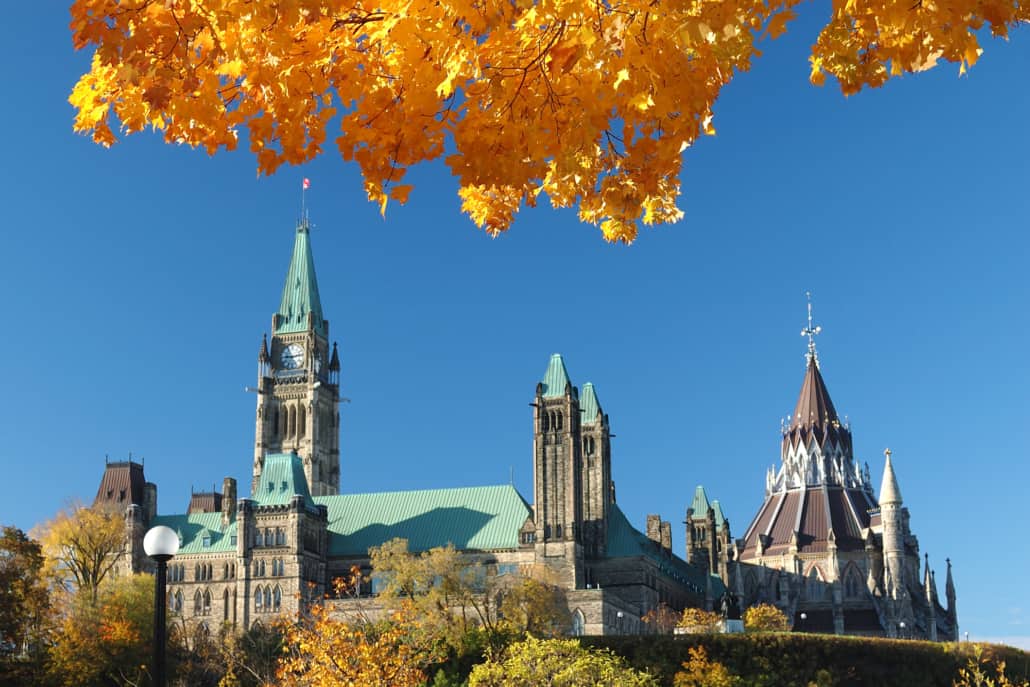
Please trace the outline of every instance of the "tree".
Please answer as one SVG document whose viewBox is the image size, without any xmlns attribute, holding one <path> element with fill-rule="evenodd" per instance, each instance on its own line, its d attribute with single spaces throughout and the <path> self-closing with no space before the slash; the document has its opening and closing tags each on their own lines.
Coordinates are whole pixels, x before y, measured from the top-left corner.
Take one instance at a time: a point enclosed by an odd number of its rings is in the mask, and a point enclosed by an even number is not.
<svg viewBox="0 0 1030 687">
<path fill-rule="evenodd" d="M 671 634 L 678 625 L 682 616 L 664 603 L 660 603 L 657 607 L 647 612 L 642 618 L 642 622 L 649 626 L 653 632 L 660 634 Z"/>
<path fill-rule="evenodd" d="M 719 625 L 723 618 L 717 613 L 698 608 L 685 608 L 679 621 L 678 627 L 685 628 L 688 632 L 701 633 L 710 633 L 718 631 Z"/>
<path fill-rule="evenodd" d="M 788 618 L 779 608 L 771 604 L 761 603 L 747 608 L 744 614 L 743 620 L 746 631 L 751 632 L 771 632 L 786 631 L 791 627 Z"/>
<path fill-rule="evenodd" d="M 702 646 L 689 648 L 689 660 L 682 664 L 683 669 L 675 674 L 673 681 L 673 687 L 733 687 L 741 682 L 723 664 L 709 660 L 706 649 Z"/>
<path fill-rule="evenodd" d="M 154 611 L 154 579 L 152 575 L 141 574 L 111 578 L 104 582 L 98 590 L 96 602 L 86 595 L 76 595 L 72 601 L 72 607 L 62 620 L 54 635 L 54 644 L 50 652 L 50 673 L 56 681 L 69 687 L 100 685 L 131 685 L 140 683 L 150 662 Z"/>
<path fill-rule="evenodd" d="M 5 526 L 0 537 L 0 659 L 15 653 L 34 653 L 40 642 L 44 630 L 43 625 L 49 610 L 49 595 L 43 577 L 44 559 L 40 545 L 19 529 L 11 526 Z"/>
<path fill-rule="evenodd" d="M 413 618 L 410 610 L 396 612 L 389 620 L 378 623 L 348 623 L 332 617 L 328 608 L 316 604 L 309 614 L 298 622 L 284 627 L 284 652 L 277 675 L 284 687 L 379 687 L 386 684 L 395 687 L 413 687 L 422 685 L 427 678 L 422 668 L 433 661 L 433 655 L 425 646 L 412 641 Z"/>
<path fill-rule="evenodd" d="M 124 516 L 114 508 L 103 506 L 70 506 L 38 529 L 50 576 L 65 589 L 87 595 L 92 605 L 97 603 L 100 585 L 116 566 L 125 548 L 126 529 Z"/>
<path fill-rule="evenodd" d="M 281 164 L 302 164 L 323 152 L 330 122 L 339 122 L 335 143 L 344 160 L 359 164 L 368 197 L 385 208 L 389 198 L 404 203 L 413 186 L 402 183 L 407 167 L 443 156 L 460 185 L 462 208 L 476 224 L 494 235 L 508 228 L 521 205 L 534 205 L 544 193 L 554 207 L 577 207 L 581 221 L 599 225 L 607 241 L 633 241 L 638 223 L 677 222 L 681 153 L 703 133 L 712 134 L 712 107 L 722 88 L 759 56 L 758 42 L 783 34 L 799 0 L 720 0 L 656 5 L 650 0 L 510 2 L 505 0 L 383 0 L 373 4 L 328 0 L 257 3 L 240 0 L 73 0 L 71 26 L 75 48 L 94 47 L 91 69 L 76 84 L 69 100 L 77 110 L 74 128 L 106 146 L 115 142 L 114 128 L 131 134 L 149 127 L 163 131 L 165 141 L 204 148 L 209 154 L 235 148 L 243 132 L 263 174 L 272 174 Z M 977 33 L 986 26 L 997 37 L 1030 17 L 1030 7 L 1018 0 L 962 0 L 904 3 L 893 0 L 834 0 L 831 17 L 812 48 L 810 78 L 816 85 L 832 74 L 845 94 L 881 85 L 894 75 L 931 69 L 940 59 L 971 66 L 981 53 Z"/>
<path fill-rule="evenodd" d="M 576 640 L 540 639 L 528 636 L 523 641 L 513 644 L 498 658 L 492 658 L 474 667 L 469 678 L 469 687 L 593 687 L 598 684 L 610 687 L 653 687 L 658 684 L 651 676 L 637 671 L 626 665 L 622 659 L 606 650 L 583 648 Z"/>
</svg>

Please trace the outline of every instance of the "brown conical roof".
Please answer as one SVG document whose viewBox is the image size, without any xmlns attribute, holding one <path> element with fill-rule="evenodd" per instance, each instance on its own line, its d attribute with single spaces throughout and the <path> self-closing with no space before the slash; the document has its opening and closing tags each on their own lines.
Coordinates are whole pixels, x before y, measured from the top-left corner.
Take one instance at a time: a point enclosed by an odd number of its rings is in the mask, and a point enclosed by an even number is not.
<svg viewBox="0 0 1030 687">
<path fill-rule="evenodd" d="M 839 422 L 837 414 L 822 377 L 814 355 L 809 355 L 806 372 L 790 427 L 791 430 L 801 428 L 822 427 L 826 424 Z"/>
</svg>

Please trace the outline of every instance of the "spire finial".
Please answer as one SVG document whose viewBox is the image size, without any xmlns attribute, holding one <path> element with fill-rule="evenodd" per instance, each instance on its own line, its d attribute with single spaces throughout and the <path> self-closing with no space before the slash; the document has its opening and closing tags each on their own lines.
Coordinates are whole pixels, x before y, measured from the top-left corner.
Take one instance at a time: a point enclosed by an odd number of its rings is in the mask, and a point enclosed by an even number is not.
<svg viewBox="0 0 1030 687">
<path fill-rule="evenodd" d="M 818 361 L 814 337 L 821 332 L 821 326 L 813 325 L 811 293 L 806 290 L 807 308 L 807 326 L 801 332 L 801 336 L 808 338 L 808 347 L 807 358 L 818 364 Z"/>
</svg>

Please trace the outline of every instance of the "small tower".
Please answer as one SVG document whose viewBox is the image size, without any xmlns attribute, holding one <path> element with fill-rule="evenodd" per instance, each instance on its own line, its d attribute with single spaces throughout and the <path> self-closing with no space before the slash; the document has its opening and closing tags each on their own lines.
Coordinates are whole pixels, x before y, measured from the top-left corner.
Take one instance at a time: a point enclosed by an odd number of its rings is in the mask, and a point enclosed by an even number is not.
<svg viewBox="0 0 1030 687">
<path fill-rule="evenodd" d="M 329 323 L 323 316 L 311 248 L 308 223 L 304 221 L 297 226 L 293 251 L 278 311 L 273 315 L 271 342 L 263 337 L 258 358 L 259 378 L 252 490 L 257 488 L 266 454 L 295 453 L 302 459 L 306 479 L 314 496 L 338 494 L 340 477 L 339 454 L 339 360 L 334 343 L 331 361 L 329 355 Z"/>
<path fill-rule="evenodd" d="M 946 561 L 947 566 L 946 589 L 947 610 L 946 615 L 952 631 L 951 641 L 958 641 L 959 635 L 959 628 L 957 620 L 956 593 L 952 571 L 952 565 L 949 557 Z"/>
<path fill-rule="evenodd" d="M 578 589 L 583 586 L 582 553 L 582 465 L 579 400 L 577 391 L 571 382 L 561 354 L 553 354 L 542 381 L 537 384 L 534 406 L 534 517 L 538 558 L 562 567 L 566 583 Z"/>
<path fill-rule="evenodd" d="M 923 585 L 924 594 L 928 609 L 926 620 L 926 638 L 930 641 L 938 641 L 937 632 L 936 611 L 938 599 L 937 598 L 936 587 L 933 575 L 929 565 L 928 554 L 924 557 L 925 563 Z"/>
<path fill-rule="evenodd" d="M 888 608 L 890 608 L 888 634 L 893 637 L 897 632 L 897 624 L 905 618 L 903 609 L 907 600 L 907 581 L 905 573 L 905 548 L 904 541 L 905 529 L 903 519 L 902 498 L 891 460 L 891 452 L 889 448 L 885 450 L 885 465 L 879 500 L 882 526 L 882 543 L 885 577 L 885 594 L 888 598 Z"/>
<path fill-rule="evenodd" d="M 603 557 L 606 550 L 608 519 L 612 493 L 610 439 L 608 417 L 603 411 L 597 397 L 593 383 L 584 384 L 580 401 L 582 472 L 581 508 L 583 523 L 583 543 L 586 555 L 590 557 Z"/>
</svg>

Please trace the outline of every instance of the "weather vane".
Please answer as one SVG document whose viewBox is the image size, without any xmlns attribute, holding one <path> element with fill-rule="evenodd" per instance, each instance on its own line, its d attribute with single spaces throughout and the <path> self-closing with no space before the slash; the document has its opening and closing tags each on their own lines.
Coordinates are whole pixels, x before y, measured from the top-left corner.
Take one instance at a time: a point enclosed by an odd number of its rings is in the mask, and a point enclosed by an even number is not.
<svg viewBox="0 0 1030 687">
<path fill-rule="evenodd" d="M 814 337 L 821 332 L 821 326 L 813 326 L 811 295 L 810 291 L 806 291 L 807 307 L 807 327 L 801 331 L 801 336 L 808 338 L 808 357 L 817 361 L 817 357 Z"/>
</svg>

